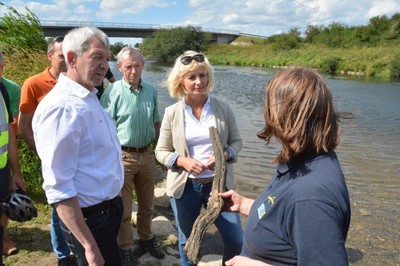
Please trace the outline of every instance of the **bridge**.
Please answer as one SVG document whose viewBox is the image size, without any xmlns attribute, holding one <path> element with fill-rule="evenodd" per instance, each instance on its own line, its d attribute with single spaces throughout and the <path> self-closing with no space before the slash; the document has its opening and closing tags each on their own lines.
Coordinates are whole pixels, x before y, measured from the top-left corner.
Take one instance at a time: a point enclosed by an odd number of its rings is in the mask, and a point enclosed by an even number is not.
<svg viewBox="0 0 400 266">
<path fill-rule="evenodd" d="M 173 29 L 181 26 L 164 25 L 146 24 L 116 23 L 108 22 L 73 21 L 41 20 L 40 23 L 43 29 L 45 36 L 48 37 L 61 36 L 66 35 L 67 32 L 73 28 L 88 26 L 96 27 L 104 31 L 109 37 L 130 38 L 152 38 L 155 31 L 163 29 Z M 201 28 L 202 31 L 210 33 L 212 37 L 212 42 L 219 44 L 226 43 L 230 43 L 242 34 L 238 31 L 213 29 L 207 28 Z"/>
</svg>

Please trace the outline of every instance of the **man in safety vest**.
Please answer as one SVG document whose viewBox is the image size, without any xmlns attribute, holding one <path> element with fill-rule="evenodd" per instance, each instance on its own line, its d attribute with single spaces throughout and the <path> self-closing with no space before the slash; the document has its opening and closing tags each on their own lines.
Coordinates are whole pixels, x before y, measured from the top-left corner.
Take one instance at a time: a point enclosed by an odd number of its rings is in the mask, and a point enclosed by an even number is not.
<svg viewBox="0 0 400 266">
<path fill-rule="evenodd" d="M 15 133 L 13 129 L 9 124 L 13 122 L 13 118 L 10 109 L 8 94 L 5 87 L 1 81 L 0 84 L 1 93 L 0 98 L 0 189 L 0 201 L 11 191 L 16 191 L 17 187 L 25 190 L 24 182 L 20 170 L 19 165 L 18 150 Z M 3 228 L 0 224 L 0 250 L 3 250 Z M 2 256 L 0 256 L 0 266 L 3 266 Z M 2 212 L 0 208 L 0 219 L 2 215 Z M 10 176 L 12 177 L 10 181 Z"/>
</svg>

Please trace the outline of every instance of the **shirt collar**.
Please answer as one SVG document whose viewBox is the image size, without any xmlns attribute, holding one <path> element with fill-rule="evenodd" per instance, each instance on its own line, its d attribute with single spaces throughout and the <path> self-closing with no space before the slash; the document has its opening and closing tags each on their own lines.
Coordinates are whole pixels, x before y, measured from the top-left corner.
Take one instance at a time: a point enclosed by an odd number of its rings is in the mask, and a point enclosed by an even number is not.
<svg viewBox="0 0 400 266">
<path fill-rule="evenodd" d="M 122 85 L 122 87 L 125 89 L 127 89 L 133 92 L 134 92 L 134 91 L 129 83 L 126 82 L 124 78 L 121 79 Z M 140 92 L 143 89 L 142 80 L 141 78 L 139 81 L 139 85 L 138 87 Z"/>
<path fill-rule="evenodd" d="M 279 164 L 277 168 L 277 174 L 278 178 L 286 174 L 295 168 L 296 168 L 300 165 L 302 165 L 306 163 L 308 161 L 324 154 L 307 154 L 302 156 L 290 159 L 288 162 Z"/>
<path fill-rule="evenodd" d="M 210 109 L 211 105 L 210 95 L 208 95 L 206 102 L 203 107 L 203 109 L 208 110 Z M 185 98 L 182 99 L 185 109 L 186 108 L 191 108 L 190 106 L 186 104 Z"/>
<path fill-rule="evenodd" d="M 71 94 L 73 94 L 80 98 L 84 98 L 88 96 L 92 92 L 95 96 L 98 91 L 96 88 L 92 88 L 94 89 L 91 91 L 84 87 L 80 84 L 66 76 L 65 73 L 61 73 L 59 77 L 58 81 L 63 83 L 67 85 L 68 89 L 71 90 Z"/>
</svg>

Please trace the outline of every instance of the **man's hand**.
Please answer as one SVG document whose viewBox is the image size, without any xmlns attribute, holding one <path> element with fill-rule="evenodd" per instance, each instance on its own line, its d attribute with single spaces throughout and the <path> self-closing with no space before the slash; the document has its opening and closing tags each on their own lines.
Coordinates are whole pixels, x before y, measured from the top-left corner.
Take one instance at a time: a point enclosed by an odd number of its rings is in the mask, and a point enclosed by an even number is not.
<svg viewBox="0 0 400 266">
<path fill-rule="evenodd" d="M 18 188 L 23 189 L 21 190 L 26 191 L 25 186 L 25 184 L 21 173 L 19 172 L 18 172 L 14 174 L 13 175 L 12 177 L 11 188 L 14 193 L 17 189 Z"/>
</svg>

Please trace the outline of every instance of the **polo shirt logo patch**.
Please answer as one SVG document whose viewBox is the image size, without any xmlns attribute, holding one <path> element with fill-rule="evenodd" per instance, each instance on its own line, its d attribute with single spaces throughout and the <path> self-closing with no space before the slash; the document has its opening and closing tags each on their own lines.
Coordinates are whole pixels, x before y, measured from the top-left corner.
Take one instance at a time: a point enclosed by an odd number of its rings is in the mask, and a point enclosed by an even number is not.
<svg viewBox="0 0 400 266">
<path fill-rule="evenodd" d="M 272 195 L 269 195 L 267 198 L 267 202 L 265 202 L 257 209 L 258 213 L 258 216 L 260 220 L 273 205 L 274 205 L 276 197 Z"/>
<path fill-rule="evenodd" d="M 259 219 L 263 219 L 261 218 L 265 215 L 266 211 L 265 208 L 265 204 L 263 204 L 256 210 L 258 211 L 258 215 Z"/>
<path fill-rule="evenodd" d="M 271 195 L 270 194 L 267 198 L 268 203 L 272 206 L 271 207 L 273 206 L 275 202 L 274 202 L 276 198 L 277 197 L 275 197 Z"/>
</svg>

